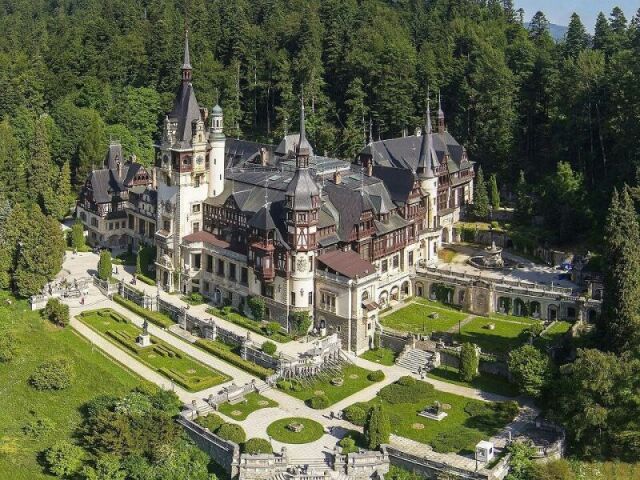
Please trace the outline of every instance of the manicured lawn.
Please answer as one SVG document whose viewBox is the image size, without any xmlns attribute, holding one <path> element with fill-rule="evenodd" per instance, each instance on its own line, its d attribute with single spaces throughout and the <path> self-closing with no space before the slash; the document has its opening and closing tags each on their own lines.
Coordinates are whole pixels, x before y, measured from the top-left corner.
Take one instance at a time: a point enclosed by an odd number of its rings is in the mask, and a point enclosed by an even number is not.
<svg viewBox="0 0 640 480">
<path fill-rule="evenodd" d="M 219 406 L 219 412 L 235 420 L 245 420 L 249 414 L 257 410 L 267 408 L 277 407 L 278 403 L 263 396 L 254 391 L 244 396 L 245 401 L 234 404 L 225 403 Z"/>
<path fill-rule="evenodd" d="M 489 318 L 498 320 L 509 321 L 520 323 L 533 324 L 540 323 L 541 320 L 530 317 L 517 316 L 498 313 L 492 313 Z"/>
<path fill-rule="evenodd" d="M 553 344 L 559 341 L 566 332 L 572 327 L 572 323 L 565 321 L 555 321 L 540 337 L 546 342 L 544 343 Z"/>
<path fill-rule="evenodd" d="M 397 355 L 392 349 L 382 347 L 372 350 L 368 350 L 359 357 L 381 365 L 390 366 L 394 364 Z"/>
<path fill-rule="evenodd" d="M 78 317 L 81 321 L 119 347 L 123 347 L 138 360 L 189 391 L 199 391 L 228 381 L 230 377 L 206 366 L 155 337 L 151 336 L 152 346 L 141 348 L 135 342 L 137 336 L 141 333 L 141 329 L 119 314 L 109 309 L 102 309 L 93 311 L 84 312 Z"/>
<path fill-rule="evenodd" d="M 375 404 L 381 404 L 389 416 L 392 433 L 430 445 L 438 452 L 449 452 L 468 453 L 473 452 L 477 441 L 490 438 L 513 419 L 517 411 L 517 407 L 513 402 L 499 403 L 483 402 L 439 391 L 429 384 L 417 380 L 413 385 L 392 384 L 383 388 L 374 399 L 366 403 L 356 404 L 366 409 Z M 437 400 L 448 416 L 439 422 L 418 415 L 424 408 L 433 406 Z"/>
<path fill-rule="evenodd" d="M 197 347 L 245 371 L 262 379 L 265 379 L 275 372 L 248 360 L 243 359 L 239 354 L 240 346 L 232 346 L 218 340 L 203 339 L 199 339 L 193 344 Z"/>
<path fill-rule="evenodd" d="M 477 344 L 484 352 L 501 354 L 505 354 L 521 345 L 524 340 L 521 336 L 522 332 L 527 329 L 530 323 L 517 323 L 510 321 L 505 321 L 495 317 L 491 318 L 477 317 L 472 320 L 462 327 L 461 335 L 455 334 L 458 341 L 463 342 L 471 342 Z M 489 330 L 486 326 L 491 323 L 495 324 L 495 330 Z"/>
<path fill-rule="evenodd" d="M 454 384 L 472 388 L 509 397 L 514 397 L 518 396 L 518 390 L 513 384 L 509 383 L 507 379 L 498 375 L 494 375 L 485 373 L 481 374 L 469 383 L 461 380 L 457 369 L 447 366 L 441 366 L 430 371 L 426 376 L 439 380 Z"/>
<path fill-rule="evenodd" d="M 5 303 L 8 298 L 7 292 L 0 292 L 0 335 L 4 334 L 5 328 L 14 333 L 18 344 L 18 353 L 10 363 L 0 363 L 0 396 L 2 403 L 0 410 L 0 478 L 15 480 L 35 480 L 56 478 L 45 473 L 38 461 L 38 454 L 59 440 L 73 440 L 82 419 L 81 408 L 90 400 L 100 395 L 124 395 L 132 389 L 146 382 L 108 358 L 68 327 L 63 330 L 42 320 L 38 312 L 31 312 L 27 302 L 11 298 L 12 306 Z M 38 365 L 49 359 L 61 356 L 72 360 L 76 374 L 73 383 L 68 389 L 60 391 L 36 391 L 28 385 L 28 378 Z M 51 428 L 41 436 L 34 438 L 22 431 L 28 423 L 38 419 L 48 419 L 52 424 Z"/>
<path fill-rule="evenodd" d="M 268 335 L 265 324 L 258 322 L 235 311 L 226 312 L 221 309 L 214 307 L 210 307 L 206 311 L 211 314 L 266 337 L 267 337 L 271 340 L 281 343 L 286 343 L 292 340 L 284 331 L 278 332 L 272 335 Z"/>
<path fill-rule="evenodd" d="M 342 369 L 342 373 L 339 377 L 343 378 L 344 382 L 341 386 L 336 386 L 331 383 L 332 378 L 327 378 L 320 376 L 311 382 L 298 383 L 297 381 L 282 380 L 278 383 L 278 387 L 289 394 L 304 401 L 306 401 L 317 395 L 326 395 L 331 405 L 375 383 L 367 378 L 367 375 L 372 372 L 352 364 L 347 364 Z"/>
<path fill-rule="evenodd" d="M 321 424 L 310 419 L 298 417 L 291 417 L 278 420 L 270 424 L 267 428 L 267 434 L 275 440 L 283 443 L 296 444 L 310 443 L 321 438 L 324 434 L 324 430 Z M 300 432 L 295 432 L 287 427 L 292 424 L 300 424 L 304 426 Z"/>
<path fill-rule="evenodd" d="M 428 333 L 434 331 L 442 332 L 447 331 L 468 316 L 467 314 L 446 306 L 440 303 L 431 301 L 424 299 L 416 299 L 412 303 L 381 318 L 380 320 L 383 325 L 396 330 L 415 333 Z M 429 317 L 434 313 L 438 313 L 438 319 Z"/>
</svg>

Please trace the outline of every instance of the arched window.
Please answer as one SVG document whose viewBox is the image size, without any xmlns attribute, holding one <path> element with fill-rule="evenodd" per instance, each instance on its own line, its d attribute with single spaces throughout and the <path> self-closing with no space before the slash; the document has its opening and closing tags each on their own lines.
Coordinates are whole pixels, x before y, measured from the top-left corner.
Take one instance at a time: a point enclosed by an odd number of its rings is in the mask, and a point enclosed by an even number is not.
<svg viewBox="0 0 640 480">
<path fill-rule="evenodd" d="M 362 294 L 361 301 L 364 302 L 369 299 L 369 293 L 368 291 L 364 291 Z"/>
</svg>

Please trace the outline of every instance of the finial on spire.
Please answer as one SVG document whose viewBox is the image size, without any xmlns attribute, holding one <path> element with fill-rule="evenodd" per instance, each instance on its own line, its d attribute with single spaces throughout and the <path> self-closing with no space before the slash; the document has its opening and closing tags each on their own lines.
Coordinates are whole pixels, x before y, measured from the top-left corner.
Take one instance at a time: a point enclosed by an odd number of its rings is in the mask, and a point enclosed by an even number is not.
<svg viewBox="0 0 640 480">
<path fill-rule="evenodd" d="M 444 112 L 442 108 L 440 89 L 438 92 L 438 133 L 443 134 L 445 131 L 445 116 Z"/>
<path fill-rule="evenodd" d="M 190 56 L 188 38 L 188 29 L 186 29 L 185 34 L 185 42 L 184 49 L 183 64 L 181 68 L 182 72 L 182 76 L 183 82 L 191 82 L 191 77 L 192 67 L 190 61 Z"/>
<path fill-rule="evenodd" d="M 311 153 L 311 148 L 309 143 L 306 137 L 305 126 L 305 118 L 304 99 L 303 94 L 301 98 L 300 121 L 300 128 L 299 139 L 296 151 L 296 168 L 307 168 L 309 165 L 309 157 Z"/>
</svg>

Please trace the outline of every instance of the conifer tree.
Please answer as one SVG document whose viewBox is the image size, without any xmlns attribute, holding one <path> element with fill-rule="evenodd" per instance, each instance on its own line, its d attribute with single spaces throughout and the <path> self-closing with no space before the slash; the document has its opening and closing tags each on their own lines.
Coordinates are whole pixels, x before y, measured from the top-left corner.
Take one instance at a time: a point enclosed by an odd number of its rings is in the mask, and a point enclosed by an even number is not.
<svg viewBox="0 0 640 480">
<path fill-rule="evenodd" d="M 368 110 L 365 104 L 365 94 L 362 80 L 357 76 L 351 83 L 347 91 L 345 104 L 347 108 L 347 113 L 343 135 L 343 144 L 340 149 L 346 159 L 350 160 L 354 158 L 364 145 L 365 137 L 363 121 L 368 116 Z"/>
<path fill-rule="evenodd" d="M 459 372 L 462 380 L 466 382 L 471 382 L 478 375 L 479 357 L 475 345 L 467 342 L 462 345 L 460 356 L 460 367 Z"/>
<path fill-rule="evenodd" d="M 494 210 L 498 210 L 500 207 L 500 195 L 497 183 L 497 178 L 495 174 L 491 174 L 489 181 L 490 191 L 490 196 L 491 204 Z"/>
<path fill-rule="evenodd" d="M 640 228 L 633 202 L 627 187 L 620 194 L 614 190 L 605 225 L 604 284 L 603 313 L 601 317 L 601 326 L 604 331 L 605 347 L 618 353 L 638 346 L 640 337 Z"/>
<path fill-rule="evenodd" d="M 565 49 L 565 55 L 572 58 L 577 58 L 578 54 L 587 48 L 588 44 L 588 36 L 584 26 L 578 14 L 574 12 L 571 17 L 566 37 L 564 49 Z"/>
<path fill-rule="evenodd" d="M 611 27 L 608 20 L 602 11 L 600 12 L 597 17 L 595 26 L 594 30 L 593 45 L 594 49 L 606 51 L 604 52 L 609 54 L 609 50 L 611 42 Z"/>
<path fill-rule="evenodd" d="M 30 200 L 37 203 L 43 208 L 45 208 L 46 192 L 52 188 L 52 183 L 55 177 L 48 141 L 48 136 L 46 128 L 41 118 L 36 123 L 34 133 L 32 148 L 28 170 L 28 188 Z"/>
<path fill-rule="evenodd" d="M 111 255 L 108 250 L 101 250 L 98 266 L 98 277 L 103 280 L 110 280 L 112 273 L 112 264 Z"/>
<path fill-rule="evenodd" d="M 521 224 L 530 221 L 533 210 L 533 204 L 529 190 L 529 186 L 526 181 L 524 171 L 520 170 L 518 181 L 515 190 L 516 197 L 515 206 L 515 217 Z"/>
<path fill-rule="evenodd" d="M 388 443 L 391 430 L 389 418 L 382 405 L 376 405 L 370 410 L 369 415 L 364 427 L 364 433 L 368 448 L 372 450 L 378 449 L 382 443 Z"/>
<path fill-rule="evenodd" d="M 79 251 L 84 249 L 86 245 L 84 234 L 84 228 L 82 223 L 78 220 L 72 225 L 71 236 L 71 246 Z"/>
<path fill-rule="evenodd" d="M 472 210 L 474 216 L 481 219 L 487 218 L 489 213 L 489 200 L 487 190 L 487 186 L 485 182 L 482 167 L 479 167 L 475 180 L 474 195 L 474 202 Z"/>
</svg>

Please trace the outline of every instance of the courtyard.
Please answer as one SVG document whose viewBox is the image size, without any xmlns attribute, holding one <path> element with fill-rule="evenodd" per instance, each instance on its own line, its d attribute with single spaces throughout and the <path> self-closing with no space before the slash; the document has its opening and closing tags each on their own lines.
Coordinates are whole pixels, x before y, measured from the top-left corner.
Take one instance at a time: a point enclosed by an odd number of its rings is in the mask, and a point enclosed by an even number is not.
<svg viewBox="0 0 640 480">
<path fill-rule="evenodd" d="M 421 334 L 425 334 L 431 332 L 445 332 L 452 329 L 470 315 L 436 301 L 431 301 L 423 298 L 415 297 L 406 305 L 386 315 L 381 317 L 380 321 L 382 325 L 393 330 Z"/>
<path fill-rule="evenodd" d="M 185 354 L 180 352 L 157 338 L 151 337 L 152 346 L 140 347 L 135 340 L 142 331 L 124 317 L 110 309 L 95 310 L 83 312 L 78 318 L 85 324 L 119 347 L 124 347 L 127 351 L 141 362 L 182 387 L 191 392 L 203 390 L 230 380 L 229 376 L 203 365 Z"/>
<path fill-rule="evenodd" d="M 252 392 L 245 395 L 242 401 L 234 403 L 225 402 L 218 407 L 218 411 L 226 416 L 235 420 L 244 420 L 252 413 L 258 410 L 268 408 L 274 408 L 278 406 L 278 403 L 261 395 L 256 392 Z"/>
<path fill-rule="evenodd" d="M 499 354 L 505 354 L 523 344 L 527 340 L 524 334 L 526 330 L 536 323 L 542 325 L 542 321 L 523 317 L 506 317 L 499 314 L 495 314 L 489 317 L 476 317 L 465 323 L 461 328 L 460 333 L 455 333 L 454 338 L 460 342 L 470 342 L 479 346 L 483 352 Z"/>
</svg>

